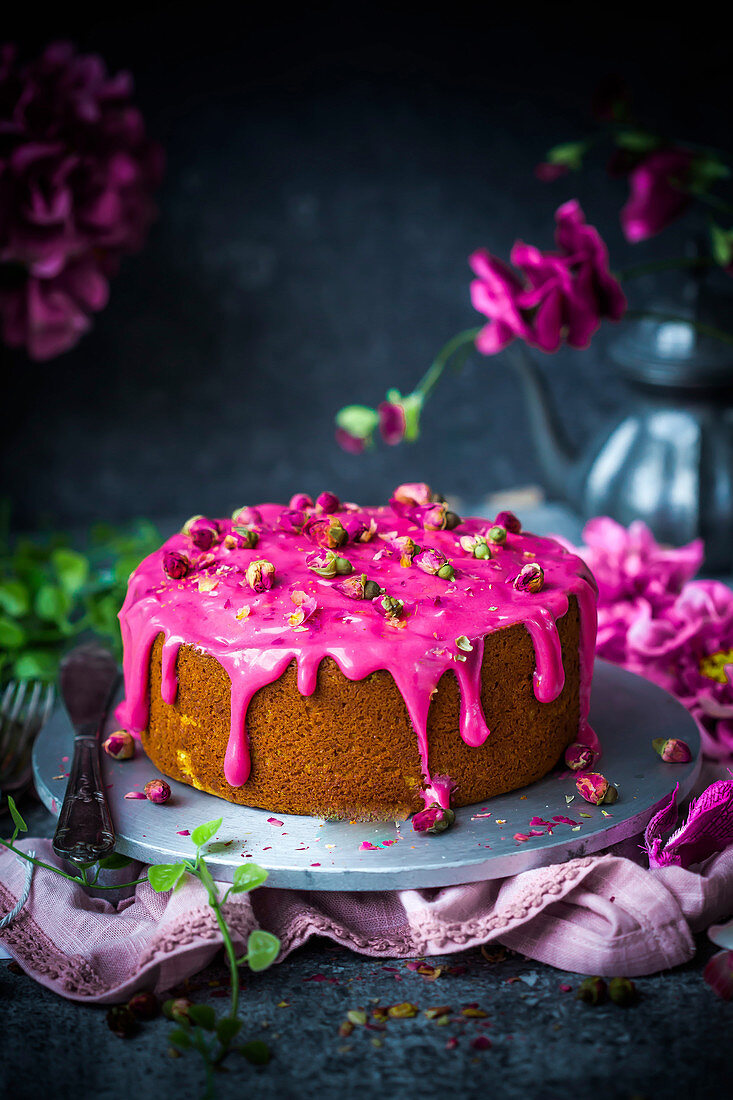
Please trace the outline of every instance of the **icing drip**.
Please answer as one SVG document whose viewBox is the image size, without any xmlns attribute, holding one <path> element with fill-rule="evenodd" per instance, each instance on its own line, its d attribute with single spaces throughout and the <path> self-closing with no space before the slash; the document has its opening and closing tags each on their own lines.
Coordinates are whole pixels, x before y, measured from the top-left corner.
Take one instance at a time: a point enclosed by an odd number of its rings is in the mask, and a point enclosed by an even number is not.
<svg viewBox="0 0 733 1100">
<path fill-rule="evenodd" d="M 426 785 L 430 787 L 427 726 L 431 699 L 442 675 L 451 669 L 457 677 L 461 693 L 460 734 L 467 745 L 480 747 L 490 735 L 481 704 L 481 671 L 485 634 L 522 622 L 533 641 L 536 663 L 533 681 L 536 698 L 543 703 L 556 699 L 565 683 L 557 620 L 567 612 L 569 596 L 577 597 L 580 615 L 580 740 L 599 751 L 600 746 L 587 722 L 596 630 L 596 596 L 593 578 L 583 562 L 549 538 L 511 533 L 489 560 L 479 560 L 460 548 L 459 537 L 484 533 L 490 525 L 483 519 L 466 519 L 453 531 L 427 531 L 388 508 L 347 508 L 336 514 L 347 526 L 356 520 L 373 521 L 377 531 L 369 542 L 348 542 L 336 551 L 353 565 L 353 579 L 363 574 L 405 605 L 399 619 L 389 620 L 379 600 L 350 599 L 340 586 L 342 578 L 326 579 L 305 568 L 305 557 L 316 548 L 304 535 L 280 529 L 278 518 L 285 510 L 276 504 L 260 505 L 255 549 L 226 548 L 222 538 L 232 530 L 231 521 L 217 521 L 222 537 L 207 553 L 198 552 L 189 537 L 178 533 L 142 562 L 132 576 L 120 617 L 123 637 L 126 698 L 117 713 L 120 723 L 138 735 L 148 721 L 148 679 L 151 646 L 158 634 L 164 635 L 161 696 L 167 705 L 176 702 L 176 660 L 181 643 L 194 646 L 217 659 L 231 680 L 231 729 L 224 762 L 225 779 L 233 788 L 245 784 L 251 771 L 245 720 L 251 699 L 259 689 L 279 678 L 291 662 L 296 662 L 298 691 L 306 697 L 315 691 L 320 661 L 329 656 L 349 680 L 360 680 L 383 668 L 391 674 L 405 703 L 415 734 Z M 394 539 L 404 536 L 444 554 L 456 572 L 449 581 L 402 562 Z M 539 593 L 515 591 L 512 582 L 526 561 L 540 562 L 546 582 Z M 245 580 L 247 566 L 260 558 L 276 566 L 272 588 L 256 594 Z M 173 580 L 162 571 L 163 556 L 172 550 L 187 557 L 192 565 L 187 575 Z M 303 592 L 312 604 L 301 621 L 290 619 L 303 602 Z"/>
</svg>

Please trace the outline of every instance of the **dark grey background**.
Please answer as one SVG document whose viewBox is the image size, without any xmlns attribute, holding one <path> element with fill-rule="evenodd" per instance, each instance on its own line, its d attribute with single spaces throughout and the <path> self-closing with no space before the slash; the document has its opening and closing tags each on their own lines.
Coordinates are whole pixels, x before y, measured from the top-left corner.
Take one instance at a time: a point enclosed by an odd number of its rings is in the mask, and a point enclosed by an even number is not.
<svg viewBox="0 0 733 1100">
<path fill-rule="evenodd" d="M 625 245 L 617 223 L 626 184 L 607 180 L 600 156 L 590 172 L 547 186 L 532 176 L 548 145 L 583 134 L 590 126 L 590 96 L 599 76 L 618 71 L 633 85 L 640 112 L 682 137 L 726 145 L 730 121 L 730 51 L 726 34 L 704 5 L 697 5 L 694 25 L 630 10 L 556 4 L 506 15 L 495 5 L 424 7 L 418 13 L 380 3 L 320 4 L 316 10 L 207 4 L 190 11 L 178 5 L 126 5 L 124 14 L 88 16 L 69 8 L 43 19 L 33 7 L 4 19 L 3 36 L 17 39 L 29 53 L 59 34 L 104 55 L 111 69 L 132 68 L 150 132 L 166 147 L 168 165 L 158 220 L 144 253 L 127 261 L 113 284 L 110 304 L 78 348 L 47 364 L 31 364 L 21 355 L 5 355 L 2 493 L 12 498 L 16 526 L 123 519 L 136 514 L 228 513 L 234 505 L 328 487 L 348 498 L 377 502 L 400 480 L 426 479 L 444 491 L 475 499 L 497 489 L 539 481 L 517 384 L 502 360 L 474 357 L 461 376 L 447 379 L 425 413 L 423 438 L 415 447 L 379 448 L 361 457 L 343 454 L 333 441 L 333 413 L 350 400 L 376 404 L 390 384 L 408 392 L 446 338 L 477 320 L 468 300 L 468 254 L 479 245 L 505 255 L 517 236 L 549 248 L 554 208 L 574 194 L 607 237 L 615 266 L 676 252 L 689 230 L 682 225 L 649 247 Z M 623 400 L 623 387 L 604 355 L 604 332 L 589 351 L 545 359 L 568 431 L 580 442 Z"/>
</svg>

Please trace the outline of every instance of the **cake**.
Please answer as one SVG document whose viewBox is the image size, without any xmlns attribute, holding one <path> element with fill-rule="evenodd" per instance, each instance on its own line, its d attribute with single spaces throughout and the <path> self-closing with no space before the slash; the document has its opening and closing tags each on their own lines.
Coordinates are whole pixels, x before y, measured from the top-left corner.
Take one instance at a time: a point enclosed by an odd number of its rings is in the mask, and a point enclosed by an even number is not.
<svg viewBox="0 0 733 1100">
<path fill-rule="evenodd" d="M 132 573 L 121 615 L 126 696 L 117 715 L 163 774 L 232 802 L 277 812 L 334 817 L 400 819 L 428 805 L 469 805 L 526 785 L 549 773 L 573 741 L 600 750 L 588 719 L 596 624 L 596 587 L 585 564 L 554 540 L 525 533 L 513 513 L 500 513 L 493 524 L 480 518 L 461 519 L 424 484 L 400 485 L 387 506 L 360 507 L 323 492 L 315 501 L 300 493 L 287 506 L 268 504 L 237 509 L 230 521 L 193 517 Z"/>
</svg>

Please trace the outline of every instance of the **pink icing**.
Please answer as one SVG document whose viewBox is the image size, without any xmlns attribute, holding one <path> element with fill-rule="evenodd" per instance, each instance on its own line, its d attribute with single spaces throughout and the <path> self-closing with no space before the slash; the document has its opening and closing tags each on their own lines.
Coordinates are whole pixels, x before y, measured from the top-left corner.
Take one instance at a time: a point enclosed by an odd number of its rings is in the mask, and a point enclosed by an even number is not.
<svg viewBox="0 0 733 1100">
<path fill-rule="evenodd" d="M 231 680 L 231 729 L 224 762 L 224 777 L 233 788 L 245 784 L 251 771 L 245 718 L 250 700 L 260 688 L 278 679 L 292 661 L 296 661 L 298 690 L 305 696 L 314 692 L 319 664 L 328 655 L 348 679 L 359 680 L 382 668 L 390 672 L 402 696 L 415 732 L 425 780 L 429 789 L 427 721 L 432 695 L 446 670 L 455 672 L 461 692 L 460 734 L 467 745 L 480 746 L 489 735 L 480 699 L 484 635 L 522 622 L 532 638 L 536 657 L 534 689 L 538 701 L 551 702 L 565 686 L 562 656 L 556 621 L 567 612 L 569 595 L 577 597 L 580 614 L 580 741 L 601 750 L 588 719 L 596 630 L 596 588 L 587 566 L 553 540 L 525 533 L 509 535 L 490 560 L 475 559 L 460 547 L 459 537 L 485 533 L 490 524 L 478 518 L 465 519 L 452 531 L 426 531 L 387 507 L 344 510 L 334 514 L 345 522 L 357 516 L 376 523 L 376 534 L 369 542 L 350 542 L 335 551 L 393 597 L 404 601 L 403 616 L 394 623 L 383 612 L 380 600 L 351 600 L 337 586 L 342 578 L 324 579 L 305 568 L 304 559 L 315 547 L 307 536 L 280 529 L 277 520 L 285 508 L 267 503 L 260 506 L 259 543 L 254 549 L 225 549 L 221 539 L 205 554 L 197 550 L 189 536 L 176 534 L 140 564 L 131 577 L 120 617 L 123 640 L 126 698 L 116 713 L 120 723 L 138 736 L 148 723 L 148 678 L 150 649 L 157 635 L 163 633 L 162 699 L 172 705 L 177 697 L 176 658 L 181 644 L 192 645 L 216 658 Z M 400 552 L 390 544 L 402 535 L 410 535 L 420 547 L 441 550 L 456 571 L 452 582 L 400 563 Z M 275 564 L 274 586 L 256 594 L 244 579 L 248 563 L 262 558 Z M 525 563 L 537 560 L 544 570 L 545 583 L 539 594 L 516 590 L 511 583 Z M 165 553 L 174 549 L 191 560 L 191 571 L 181 580 L 166 577 L 162 565 Z M 288 621 L 298 608 L 291 595 L 299 590 L 315 598 L 318 607 L 298 628 Z M 233 528 L 230 520 L 218 521 L 222 537 Z M 467 637 L 471 651 L 456 645 Z"/>
</svg>

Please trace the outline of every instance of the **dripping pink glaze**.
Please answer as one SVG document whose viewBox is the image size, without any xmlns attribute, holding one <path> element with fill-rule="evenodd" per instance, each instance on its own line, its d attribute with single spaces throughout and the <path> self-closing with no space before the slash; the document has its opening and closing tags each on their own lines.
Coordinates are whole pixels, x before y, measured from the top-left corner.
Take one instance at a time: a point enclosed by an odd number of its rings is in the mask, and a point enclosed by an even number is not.
<svg viewBox="0 0 733 1100">
<path fill-rule="evenodd" d="M 556 621 L 566 613 L 570 594 L 577 597 L 580 615 L 580 740 L 600 752 L 600 745 L 588 722 L 596 627 L 596 587 L 587 565 L 551 539 L 512 533 L 489 561 L 476 560 L 460 548 L 461 535 L 484 533 L 491 524 L 479 518 L 464 519 L 454 531 L 426 532 L 388 507 L 358 509 L 353 505 L 338 514 L 344 521 L 359 516 L 376 521 L 377 533 L 370 542 L 350 542 L 337 552 L 404 604 L 403 627 L 392 626 L 376 601 L 356 601 L 342 594 L 336 580 L 320 578 L 305 567 L 305 556 L 316 548 L 305 536 L 278 530 L 281 505 L 260 505 L 259 543 L 255 549 L 227 550 L 219 541 L 206 556 L 197 551 L 188 535 L 174 535 L 134 571 L 120 616 L 123 637 L 126 698 L 116 713 L 122 725 L 139 735 L 148 722 L 148 674 L 151 645 L 159 634 L 164 634 L 162 700 L 172 705 L 176 696 L 176 657 L 181 644 L 189 644 L 216 658 L 231 680 L 231 728 L 224 764 L 224 777 L 233 788 L 245 784 L 251 770 L 245 720 L 250 699 L 262 687 L 278 679 L 292 661 L 296 661 L 298 690 L 305 696 L 314 693 L 320 661 L 330 656 L 349 680 L 360 680 L 382 668 L 390 672 L 400 690 L 415 731 L 423 771 L 429 788 L 427 721 L 431 698 L 443 673 L 454 671 L 461 689 L 460 733 L 467 745 L 480 746 L 489 735 L 481 704 L 481 666 L 485 634 L 523 622 L 531 637 L 536 655 L 534 690 L 539 701 L 550 702 L 563 691 L 564 673 Z M 432 547 L 443 552 L 456 570 L 452 583 L 400 563 L 400 553 L 391 549 L 391 539 L 408 534 L 423 548 Z M 247 564 L 263 557 L 276 568 L 274 587 L 258 595 L 245 582 Z M 514 590 L 512 580 L 527 561 L 539 561 L 545 573 L 545 587 L 537 594 Z M 180 581 L 168 578 L 162 570 L 163 554 L 171 549 L 184 554 L 192 561 L 192 571 Z M 316 598 L 318 608 L 296 631 L 288 618 L 297 609 L 291 598 L 296 589 Z M 219 582 L 212 591 L 199 591 L 198 581 L 205 578 Z M 461 635 L 468 638 L 473 650 L 464 653 L 455 643 Z M 223 535 L 232 529 L 231 520 L 218 521 Z M 242 606 L 251 609 L 247 616 L 236 618 Z"/>
</svg>

